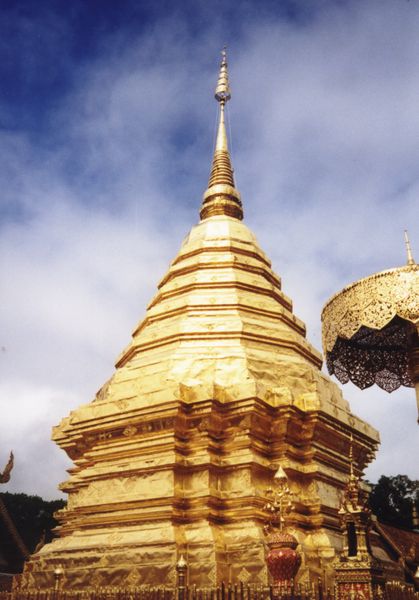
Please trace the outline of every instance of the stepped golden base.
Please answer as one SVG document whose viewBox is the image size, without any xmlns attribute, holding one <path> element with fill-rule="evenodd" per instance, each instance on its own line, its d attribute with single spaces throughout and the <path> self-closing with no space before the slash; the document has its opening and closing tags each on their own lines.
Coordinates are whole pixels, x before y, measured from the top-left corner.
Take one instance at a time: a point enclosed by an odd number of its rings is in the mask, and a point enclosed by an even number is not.
<svg viewBox="0 0 419 600">
<path fill-rule="evenodd" d="M 214 216 L 202 221 L 188 236 L 148 308 L 145 318 L 134 332 L 132 342 L 118 360 L 115 373 L 91 403 L 78 407 L 54 429 L 53 438 L 75 462 L 68 481 L 61 488 L 68 493 L 68 507 L 60 513 L 60 537 L 33 556 L 26 566 L 22 579 L 24 585 L 44 587 L 52 585 L 54 567 L 62 565 L 67 588 L 174 583 L 176 562 L 182 553 L 188 564 L 189 583 L 205 586 L 225 581 L 267 584 L 263 530 L 265 493 L 279 464 L 285 470 L 295 500 L 289 526 L 300 543 L 303 560 L 299 578 L 323 576 L 341 543 L 338 516 L 339 498 L 349 472 L 349 440 L 352 433 L 354 456 L 359 471 L 370 461 L 378 440 L 378 433 L 351 413 L 338 388 L 320 372 L 321 356 L 305 339 L 305 326 L 292 312 L 292 305 L 251 232 L 239 220 L 226 216 Z"/>
</svg>

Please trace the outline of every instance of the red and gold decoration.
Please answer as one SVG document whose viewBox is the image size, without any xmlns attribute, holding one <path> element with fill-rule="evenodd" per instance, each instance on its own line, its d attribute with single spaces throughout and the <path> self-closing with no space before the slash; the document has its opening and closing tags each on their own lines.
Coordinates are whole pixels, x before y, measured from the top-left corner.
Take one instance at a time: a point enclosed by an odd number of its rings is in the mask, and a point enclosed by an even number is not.
<svg viewBox="0 0 419 600">
<path fill-rule="evenodd" d="M 349 463 L 350 470 L 349 478 L 341 499 L 339 513 L 344 543 L 343 550 L 335 564 L 335 600 L 371 600 L 380 596 L 384 583 L 383 572 L 380 563 L 373 555 L 370 547 L 369 536 L 371 525 L 371 512 L 367 504 L 368 493 L 361 486 L 360 476 L 356 474 L 356 468 L 353 457 L 353 441 L 352 436 L 350 440 Z"/>
<path fill-rule="evenodd" d="M 269 572 L 273 580 L 274 586 L 282 586 L 292 583 L 296 575 L 301 564 L 301 557 L 296 550 L 298 543 L 297 539 L 291 534 L 285 531 L 284 528 L 287 516 L 293 508 L 292 499 L 292 494 L 288 484 L 288 479 L 282 467 L 279 467 L 274 476 L 274 483 L 273 487 L 268 488 L 267 493 L 269 499 L 264 508 L 268 515 L 265 531 L 267 535 L 266 543 L 269 549 L 266 559 Z"/>
</svg>

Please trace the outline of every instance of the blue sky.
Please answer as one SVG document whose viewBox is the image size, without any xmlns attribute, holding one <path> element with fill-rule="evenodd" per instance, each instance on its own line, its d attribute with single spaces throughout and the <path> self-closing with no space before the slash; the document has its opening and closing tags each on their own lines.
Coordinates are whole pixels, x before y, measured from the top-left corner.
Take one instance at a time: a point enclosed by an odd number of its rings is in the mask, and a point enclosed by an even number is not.
<svg viewBox="0 0 419 600">
<path fill-rule="evenodd" d="M 15 450 L 16 466 L 8 489 L 54 496 L 70 462 L 50 440 L 50 428 L 76 406 L 89 401 L 112 372 L 115 362 L 190 227 L 195 224 L 209 172 L 217 110 L 213 97 L 221 47 L 227 43 L 233 96 L 229 106 L 232 153 L 237 185 L 242 194 L 246 220 L 281 277 L 284 291 L 293 298 L 295 313 L 307 323 L 309 340 L 320 349 L 320 311 L 327 298 L 353 280 L 405 262 L 403 231 L 408 226 L 414 253 L 419 254 L 418 212 L 419 175 L 419 2 L 402 0 L 233 2 L 137 2 L 42 0 L 0 3 L 0 269 L 2 286 L 0 388 L 2 412 L 0 460 L 6 462 L 9 447 Z M 354 411 L 380 430 L 383 444 L 367 476 L 403 473 L 419 479 L 418 462 L 408 459 L 419 452 L 413 389 L 386 394 L 376 388 L 360 393 L 350 384 L 342 388 Z"/>
</svg>

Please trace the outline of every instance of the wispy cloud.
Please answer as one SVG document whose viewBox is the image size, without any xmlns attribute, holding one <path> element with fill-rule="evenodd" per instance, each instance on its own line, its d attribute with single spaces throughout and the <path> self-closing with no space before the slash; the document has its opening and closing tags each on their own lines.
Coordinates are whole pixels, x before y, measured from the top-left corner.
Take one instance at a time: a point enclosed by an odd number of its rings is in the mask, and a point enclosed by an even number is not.
<svg viewBox="0 0 419 600">
<path fill-rule="evenodd" d="M 65 62 L 72 83 L 50 109 L 40 138 L 27 128 L 3 130 L 0 136 L 1 165 L 0 176 L 2 301 L 1 312 L 1 399 L 8 412 L 2 431 L 3 453 L 13 446 L 18 462 L 9 488 L 55 496 L 57 483 L 65 478 L 65 455 L 49 442 L 50 428 L 78 404 L 88 402 L 112 372 L 113 363 L 154 293 L 155 287 L 191 225 L 197 221 L 200 198 L 208 176 L 216 108 L 211 98 L 217 67 L 217 54 L 229 30 L 228 14 L 209 17 L 203 2 L 199 38 L 191 36 L 187 12 L 174 11 L 169 18 L 153 14 L 153 21 L 133 35 L 132 27 L 124 39 L 124 30 L 103 33 L 96 54 L 89 60 Z M 238 186 L 243 196 L 246 218 L 283 281 L 283 290 L 293 298 L 296 314 L 307 322 L 309 338 L 320 347 L 320 309 L 329 296 L 354 279 L 404 262 L 402 230 L 410 226 L 413 247 L 418 249 L 419 75 L 415 59 L 419 52 L 419 8 L 413 2 L 353 2 L 345 6 L 325 2 L 299 19 L 286 18 L 272 7 L 258 12 L 257 3 L 248 3 L 246 12 L 235 11 L 237 36 L 230 44 L 232 151 Z M 359 392 L 348 386 L 343 388 L 356 412 L 380 429 L 383 442 L 378 458 L 368 473 L 372 479 L 383 473 L 405 472 L 418 478 L 417 466 L 404 459 L 418 450 L 413 389 L 389 395 L 379 391 Z M 47 474 L 38 466 L 48 464 Z M 4 102 L 3 114 L 11 110 Z"/>
</svg>

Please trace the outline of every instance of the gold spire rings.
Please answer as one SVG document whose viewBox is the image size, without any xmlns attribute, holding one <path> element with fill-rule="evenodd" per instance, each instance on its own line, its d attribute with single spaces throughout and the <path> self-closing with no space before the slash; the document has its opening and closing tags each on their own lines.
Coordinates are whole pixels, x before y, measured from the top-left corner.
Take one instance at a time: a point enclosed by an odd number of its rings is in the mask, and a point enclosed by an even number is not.
<svg viewBox="0 0 419 600">
<path fill-rule="evenodd" d="M 242 205 L 239 193 L 235 187 L 230 155 L 228 145 L 228 141 L 225 123 L 225 104 L 231 97 L 228 74 L 226 53 L 225 48 L 222 52 L 222 57 L 218 79 L 215 94 L 215 99 L 219 102 L 220 108 L 217 135 L 208 187 L 204 194 L 202 207 L 200 215 L 202 220 L 212 216 L 223 215 L 230 216 L 241 220 L 243 217 Z"/>
</svg>

